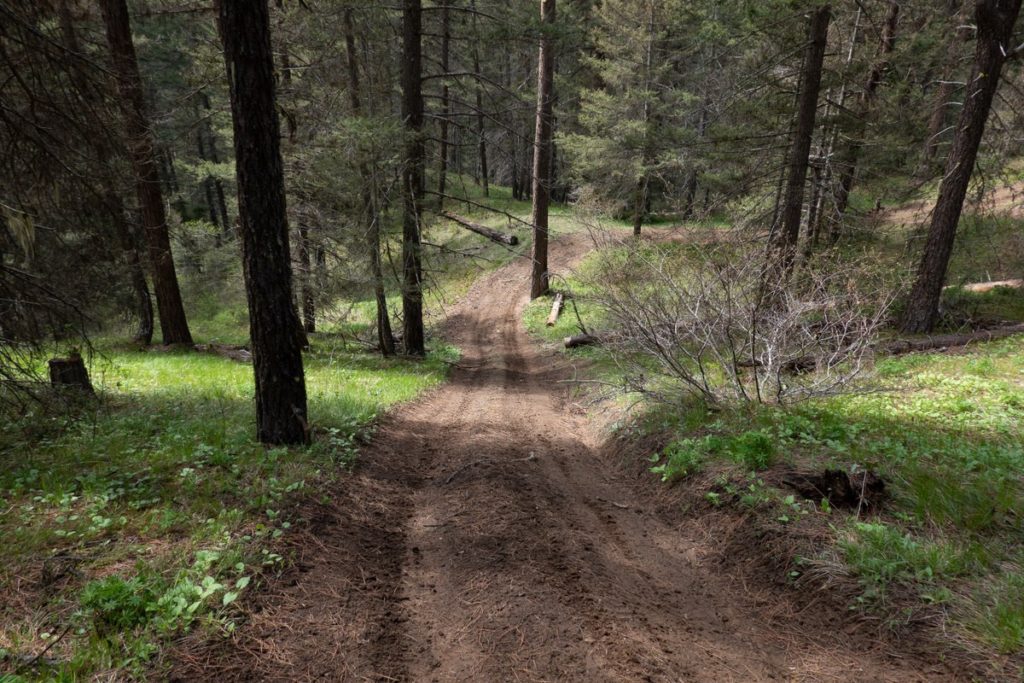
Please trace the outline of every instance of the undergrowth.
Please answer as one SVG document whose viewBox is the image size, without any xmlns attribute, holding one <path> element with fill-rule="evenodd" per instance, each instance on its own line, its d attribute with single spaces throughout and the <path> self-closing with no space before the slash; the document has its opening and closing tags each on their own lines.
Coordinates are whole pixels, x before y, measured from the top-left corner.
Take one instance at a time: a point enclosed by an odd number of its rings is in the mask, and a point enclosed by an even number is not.
<svg viewBox="0 0 1024 683">
<path fill-rule="evenodd" d="M 438 344 L 427 361 L 384 360 L 329 335 L 315 339 L 305 361 L 314 444 L 307 448 L 264 448 L 253 442 L 251 366 L 213 355 L 191 352 L 131 351 L 100 343 L 101 358 L 92 367 L 100 401 L 77 415 L 27 414 L 0 427 L 0 453 L 7 463 L 0 475 L 0 534 L 4 538 L 5 564 L 0 573 L 0 670 L 45 678 L 81 679 L 105 670 L 140 677 L 152 664 L 163 640 L 184 629 L 197 626 L 230 633 L 237 615 L 232 605 L 254 580 L 281 567 L 286 560 L 273 552 L 274 540 L 289 532 L 291 508 L 303 497 L 317 497 L 351 465 L 377 414 L 443 380 L 456 351 Z M 39 662 L 48 665 L 34 674 L 23 664 L 58 639 Z"/>
</svg>

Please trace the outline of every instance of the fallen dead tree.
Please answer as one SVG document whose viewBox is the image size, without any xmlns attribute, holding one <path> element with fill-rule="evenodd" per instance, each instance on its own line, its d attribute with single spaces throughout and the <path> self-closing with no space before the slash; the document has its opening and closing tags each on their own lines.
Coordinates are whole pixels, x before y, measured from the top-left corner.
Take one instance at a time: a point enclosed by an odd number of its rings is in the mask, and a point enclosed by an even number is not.
<svg viewBox="0 0 1024 683">
<path fill-rule="evenodd" d="M 599 344 L 599 338 L 593 335 L 584 333 L 564 338 L 564 344 L 565 348 L 576 348 L 591 345 Z"/>
<path fill-rule="evenodd" d="M 514 235 L 500 232 L 474 222 L 450 212 L 445 211 L 440 214 L 450 221 L 470 231 L 488 238 L 492 241 L 510 246 L 514 246 L 518 245 L 519 241 L 518 237 Z"/>
<path fill-rule="evenodd" d="M 555 325 L 560 314 L 563 305 L 564 297 L 563 293 L 559 292 L 555 296 L 549 316 L 546 322 L 546 326 L 551 327 Z"/>
<path fill-rule="evenodd" d="M 993 341 L 1019 334 L 1024 334 L 1024 323 L 1020 323 L 992 329 L 965 333 L 934 335 L 918 339 L 907 339 L 892 341 L 879 345 L 876 351 L 890 355 L 900 355 L 908 353 L 919 352 L 944 348 L 959 347 L 974 343 Z"/>
<path fill-rule="evenodd" d="M 994 281 L 966 284 L 961 286 L 953 285 L 947 286 L 945 290 L 951 290 L 955 289 L 972 293 L 985 293 L 993 290 L 997 288 L 1019 289 L 1024 288 L 1024 279 L 1012 279 L 1008 280 Z"/>
</svg>

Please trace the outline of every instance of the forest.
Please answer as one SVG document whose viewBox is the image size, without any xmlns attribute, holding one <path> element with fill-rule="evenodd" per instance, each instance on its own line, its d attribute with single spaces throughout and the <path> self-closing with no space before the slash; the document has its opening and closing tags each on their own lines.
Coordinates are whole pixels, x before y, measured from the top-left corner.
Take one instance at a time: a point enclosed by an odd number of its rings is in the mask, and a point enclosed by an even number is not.
<svg viewBox="0 0 1024 683">
<path fill-rule="evenodd" d="M 1017 0 L 0 0 L 0 681 L 1022 681 L 1024 665 L 1024 30 Z"/>
</svg>

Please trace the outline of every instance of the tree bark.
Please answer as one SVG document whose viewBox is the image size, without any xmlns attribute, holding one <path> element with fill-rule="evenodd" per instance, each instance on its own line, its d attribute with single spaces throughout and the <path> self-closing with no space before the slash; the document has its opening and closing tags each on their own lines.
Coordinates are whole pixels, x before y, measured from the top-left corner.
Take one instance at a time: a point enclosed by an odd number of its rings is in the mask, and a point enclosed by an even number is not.
<svg viewBox="0 0 1024 683">
<path fill-rule="evenodd" d="M 476 77 L 475 100 L 477 131 L 479 180 L 485 197 L 489 197 L 489 175 L 485 118 L 483 108 L 483 90 L 481 78 L 482 73 L 481 68 L 479 45 L 480 41 L 477 26 L 476 4 L 475 0 L 471 0 L 470 7 L 472 14 L 472 31 L 474 39 L 473 48 L 473 59 L 474 73 Z"/>
<path fill-rule="evenodd" d="M 83 358 L 77 352 L 73 352 L 68 358 L 52 358 L 48 363 L 51 386 L 56 390 L 71 389 L 83 395 L 91 396 L 95 395 Z"/>
<path fill-rule="evenodd" d="M 137 328 L 133 338 L 133 342 L 146 346 L 151 344 L 154 331 L 154 322 L 152 302 L 145 274 L 131 226 L 126 218 L 124 205 L 120 196 L 111 189 L 106 196 L 106 201 L 122 251 L 124 260 L 128 269 L 136 304 Z"/>
<path fill-rule="evenodd" d="M 773 237 L 778 269 L 787 278 L 793 267 L 799 236 L 808 163 L 815 122 L 828 30 L 831 14 L 830 5 L 824 5 L 811 14 L 808 32 L 808 40 L 800 86 L 796 126 L 788 164 L 788 173 L 779 225 Z"/>
<path fill-rule="evenodd" d="M 182 301 L 172 254 L 154 142 L 146 112 L 141 79 L 131 33 L 130 21 L 126 0 L 101 0 L 101 7 L 118 87 L 122 100 L 130 155 L 136 181 L 136 187 L 147 244 L 163 340 L 165 344 L 193 344 Z"/>
<path fill-rule="evenodd" d="M 890 57 L 895 45 L 896 32 L 900 8 L 900 0 L 889 0 L 890 5 L 880 40 L 879 55 L 871 69 L 863 91 L 860 96 L 856 124 L 844 152 L 842 160 L 839 164 L 839 179 L 836 192 L 834 220 L 841 221 L 846 211 L 856 176 L 860 153 L 863 147 L 868 121 L 871 115 L 877 91 L 888 69 Z M 832 236 L 838 236 L 840 232 L 837 227 L 829 232 Z"/>
<path fill-rule="evenodd" d="M 300 271 L 302 320 L 303 329 L 307 333 L 316 333 L 316 309 L 315 294 L 312 281 L 311 245 L 308 226 L 301 224 L 298 229 L 299 237 L 299 251 L 298 258 Z"/>
<path fill-rule="evenodd" d="M 280 128 L 275 99 L 275 84 L 267 0 L 219 0 L 219 18 L 231 96 L 234 132 L 242 254 L 249 311 L 256 393 L 257 433 L 262 444 L 301 444 L 308 441 L 307 402 L 300 337 L 295 332 L 301 328 L 294 305 L 283 166 L 280 148 Z"/>
<path fill-rule="evenodd" d="M 552 175 L 553 109 L 554 46 L 551 32 L 556 18 L 556 0 L 541 0 L 542 31 L 539 46 L 537 102 L 534 150 L 532 193 L 533 255 L 530 297 L 534 299 L 546 293 L 549 288 L 548 261 L 548 246 L 549 210 Z"/>
<path fill-rule="evenodd" d="M 203 108 L 208 113 L 203 118 L 199 133 L 200 137 L 205 136 L 205 142 L 204 149 L 208 160 L 215 164 L 220 164 L 220 159 L 215 136 L 209 118 L 211 110 L 210 97 L 201 90 L 198 95 Z M 213 184 L 216 206 L 223 236 L 229 238 L 233 233 L 232 227 L 226 204 L 226 197 L 222 180 L 217 177 L 210 175 L 207 180 Z"/>
<path fill-rule="evenodd" d="M 961 8 L 962 0 L 947 0 L 947 7 L 951 32 L 947 57 L 944 63 L 931 114 L 921 160 L 916 173 L 917 177 L 924 178 L 930 175 L 939 146 L 939 139 L 946 125 L 946 115 L 954 89 L 953 81 L 959 52 L 958 45 L 963 40 L 956 25 L 956 17 Z"/>
<path fill-rule="evenodd" d="M 441 90 L 441 105 L 440 138 L 438 184 L 438 211 L 443 211 L 447 185 L 448 160 L 449 148 L 449 118 L 451 114 L 450 93 L 447 79 L 443 79 Z M 442 74 L 450 73 L 450 43 L 451 37 L 449 8 L 447 3 L 441 7 L 441 43 L 440 66 Z"/>
<path fill-rule="evenodd" d="M 422 306 L 421 232 L 420 227 L 424 173 L 424 143 L 423 138 L 424 108 L 422 94 L 422 0 L 403 0 L 403 58 L 401 75 L 402 95 L 402 116 L 406 132 L 405 157 L 402 172 L 403 222 L 403 339 L 406 353 L 415 356 L 425 355 L 425 341 Z"/>
<path fill-rule="evenodd" d="M 977 30 L 975 60 L 939 192 L 922 258 L 900 325 L 903 331 L 909 333 L 926 333 L 933 329 L 938 319 L 938 307 L 959 220 L 988 117 L 1006 58 L 1012 47 L 1009 43 L 1023 0 L 977 0 L 975 12 Z"/>
<path fill-rule="evenodd" d="M 359 172 L 362 183 L 361 201 L 362 216 L 366 226 L 366 242 L 370 260 L 371 277 L 373 281 L 376 305 L 376 328 L 379 350 L 384 357 L 395 355 L 395 343 L 391 327 L 385 291 L 380 246 L 380 228 L 374 201 L 374 192 L 372 186 L 372 176 L 366 162 L 360 164 Z M 362 116 L 359 72 L 352 9 L 348 8 L 345 13 L 345 35 L 348 69 L 350 102 L 354 116 Z M 445 131 L 443 138 L 447 139 L 447 121 L 445 121 Z M 441 196 L 445 192 L 442 181 Z"/>
</svg>

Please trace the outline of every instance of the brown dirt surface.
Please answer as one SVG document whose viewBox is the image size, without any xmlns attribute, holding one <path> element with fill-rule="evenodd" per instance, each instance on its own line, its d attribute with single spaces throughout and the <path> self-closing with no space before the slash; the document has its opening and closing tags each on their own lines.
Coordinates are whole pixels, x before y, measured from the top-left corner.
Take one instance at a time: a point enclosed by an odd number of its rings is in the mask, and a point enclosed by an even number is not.
<svg viewBox="0 0 1024 683">
<path fill-rule="evenodd" d="M 173 681 L 717 681 L 930 681 L 963 680 L 939 660 L 908 652 L 850 625 L 848 614 L 810 610 L 798 618 L 782 607 L 786 587 L 767 593 L 718 561 L 719 541 L 664 510 L 648 481 L 614 462 L 597 429 L 568 397 L 566 358 L 530 342 L 521 325 L 529 265 L 522 260 L 482 278 L 448 319 L 447 336 L 464 352 L 448 383 L 390 415 L 360 457 L 360 469 L 336 487 L 329 502 L 309 506 L 306 532 L 295 535 L 296 565 L 255 599 L 249 619 L 230 640 L 183 646 L 175 664 Z M 553 244 L 552 267 L 563 270 L 586 246 L 577 237 Z"/>
<path fill-rule="evenodd" d="M 970 196 L 965 206 L 965 210 L 974 212 L 1004 214 L 1014 218 L 1024 218 L 1024 183 L 1017 182 L 1010 184 L 1001 184 L 987 192 L 980 202 L 971 202 Z M 924 223 L 930 219 L 935 203 L 934 199 L 914 201 L 885 211 L 883 215 L 887 222 L 897 225 L 912 225 Z"/>
</svg>

